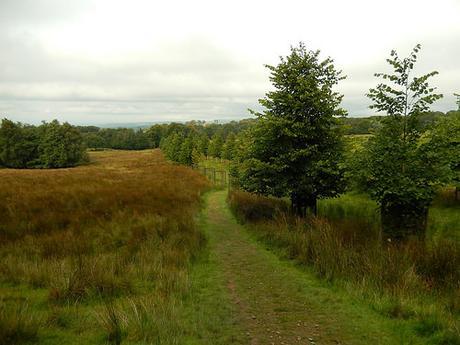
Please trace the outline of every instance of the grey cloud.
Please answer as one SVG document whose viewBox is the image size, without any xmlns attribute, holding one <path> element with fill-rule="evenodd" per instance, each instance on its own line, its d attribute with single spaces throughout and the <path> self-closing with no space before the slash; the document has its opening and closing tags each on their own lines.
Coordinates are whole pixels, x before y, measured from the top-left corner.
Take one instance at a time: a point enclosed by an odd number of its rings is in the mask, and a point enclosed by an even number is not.
<svg viewBox="0 0 460 345">
<path fill-rule="evenodd" d="M 248 117 L 247 107 L 258 109 L 257 100 L 269 89 L 268 72 L 261 64 L 260 55 L 250 51 L 233 51 L 204 36 L 185 35 L 181 40 L 150 42 L 142 52 L 126 51 L 106 57 L 78 55 L 66 55 L 60 51 L 54 51 L 35 33 L 45 28 L 58 30 L 60 25 L 76 19 L 94 6 L 93 1 L 31 0 L 0 0 L 0 115 L 27 122 L 34 122 L 56 118 L 82 123 L 95 123 L 191 119 L 237 118 Z M 455 106 L 452 93 L 460 90 L 458 57 L 460 53 L 460 31 L 456 30 L 449 36 L 434 34 L 421 40 L 423 47 L 419 67 L 420 72 L 438 70 L 441 75 L 432 81 L 446 97 L 433 107 L 446 112 Z M 343 105 L 353 116 L 371 115 L 365 93 L 379 81 L 372 74 L 386 69 L 385 54 L 374 61 L 365 62 L 358 61 L 339 66 L 348 77 L 337 89 L 345 95 Z M 364 41 L 359 41 L 365 50 Z M 267 59 L 277 58 L 275 54 Z"/>
<path fill-rule="evenodd" d="M 89 9 L 92 3 L 90 0 L 66 1 L 58 0 L 0 0 L 0 27 L 6 27 L 12 24 L 16 29 L 23 30 L 23 24 L 27 27 L 39 25 L 47 25 L 64 22 L 77 17 Z"/>
</svg>

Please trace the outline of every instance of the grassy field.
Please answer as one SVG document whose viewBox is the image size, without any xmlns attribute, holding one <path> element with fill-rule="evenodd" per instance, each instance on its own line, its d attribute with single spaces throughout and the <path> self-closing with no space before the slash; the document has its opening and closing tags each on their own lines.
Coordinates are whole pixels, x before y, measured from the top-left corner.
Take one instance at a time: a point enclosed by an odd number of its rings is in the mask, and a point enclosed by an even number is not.
<svg viewBox="0 0 460 345">
<path fill-rule="evenodd" d="M 350 298 L 357 298 L 388 319 L 397 320 L 403 329 L 410 329 L 409 338 L 422 338 L 421 343 L 432 344 L 460 344 L 460 247 L 457 241 L 445 238 L 440 233 L 436 241 L 402 243 L 385 243 L 380 239 L 376 214 L 376 205 L 362 195 L 346 195 L 331 201 L 323 201 L 320 205 L 320 213 L 323 217 L 307 220 L 298 219 L 286 213 L 287 205 L 283 200 L 261 197 L 238 191 L 232 191 L 229 197 L 229 204 L 237 218 L 246 223 L 257 238 L 279 254 L 313 270 L 320 278 L 347 291 Z M 444 210 L 455 206 L 449 205 L 441 206 L 438 201 L 437 209 Z"/>
<path fill-rule="evenodd" d="M 205 244 L 205 238 L 196 226 L 194 220 L 201 203 L 201 195 L 209 185 L 202 176 L 191 169 L 166 163 L 159 151 L 126 152 L 122 151 L 91 152 L 91 163 L 77 168 L 54 170 L 15 170 L 5 169 L 0 171 L 0 301 L 0 345 L 35 343 L 48 344 L 180 344 L 186 328 L 180 316 L 183 300 L 188 296 L 190 263 L 200 254 Z"/>
<path fill-rule="evenodd" d="M 372 343 L 393 344 L 459 344 L 460 278 L 460 252 L 457 246 L 449 246 L 443 242 L 452 235 L 458 207 L 446 193 L 437 199 L 430 216 L 435 241 L 427 247 L 414 244 L 404 247 L 382 245 L 377 237 L 378 223 L 375 204 L 362 195 L 347 194 L 337 199 L 320 202 L 320 212 L 328 217 L 311 223 L 292 219 L 287 215 L 287 204 L 282 200 L 262 198 L 246 193 L 232 194 L 230 205 L 239 219 L 247 222 L 253 236 L 281 255 L 294 260 L 318 275 L 319 279 L 277 259 L 246 234 L 246 230 L 235 222 L 224 201 L 226 191 L 207 193 L 205 210 L 202 196 L 210 187 L 210 182 L 196 170 L 166 162 L 159 150 L 140 151 L 103 151 L 90 153 L 91 163 L 77 168 L 53 170 L 0 170 L 0 292 L 0 345 L 21 344 L 120 344 L 217 345 L 280 342 L 313 339 L 333 344 L 339 339 L 351 344 Z M 226 162 L 208 160 L 207 168 L 225 169 Z"/>
</svg>

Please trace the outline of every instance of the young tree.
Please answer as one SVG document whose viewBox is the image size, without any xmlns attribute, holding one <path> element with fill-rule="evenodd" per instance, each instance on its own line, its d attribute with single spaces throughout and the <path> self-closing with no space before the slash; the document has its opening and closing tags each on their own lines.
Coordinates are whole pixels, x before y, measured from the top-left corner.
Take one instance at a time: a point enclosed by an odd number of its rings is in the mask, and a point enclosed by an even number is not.
<svg viewBox="0 0 460 345">
<path fill-rule="evenodd" d="M 179 155 L 178 160 L 179 163 L 186 165 L 192 165 L 193 161 L 192 162 L 193 142 L 191 136 L 184 138 L 180 145 Z"/>
<path fill-rule="evenodd" d="M 386 237 L 400 239 L 413 235 L 423 236 L 425 231 L 428 208 L 434 196 L 435 186 L 441 182 L 442 175 L 439 170 L 442 166 L 440 157 L 430 150 L 428 145 L 421 145 L 420 139 L 422 134 L 418 121 L 420 114 L 429 110 L 429 106 L 443 96 L 434 92 L 435 88 L 429 86 L 428 79 L 438 73 L 432 72 L 420 77 L 410 77 L 417 59 L 417 54 L 421 48 L 418 44 L 407 58 L 400 59 L 395 50 L 391 52 L 391 57 L 386 61 L 392 66 L 393 74 L 379 73 L 374 75 L 390 82 L 378 84 L 376 88 L 370 90 L 367 96 L 373 101 L 371 108 L 388 114 L 382 121 L 382 127 L 368 142 L 366 146 L 364 163 L 362 167 L 365 175 L 366 188 L 372 198 L 380 204 L 382 227 Z"/>
<path fill-rule="evenodd" d="M 219 158 L 221 157 L 224 140 L 221 132 L 219 131 L 214 134 L 211 139 L 209 143 L 208 152 L 209 156 Z"/>
<path fill-rule="evenodd" d="M 291 54 L 281 60 L 277 66 L 266 66 L 271 72 L 270 80 L 275 90 L 267 93 L 265 98 L 258 101 L 266 110 L 262 113 L 253 112 L 259 119 L 251 130 L 249 137 L 244 138 L 245 148 L 238 159 L 240 163 L 238 171 L 239 184 L 244 189 L 254 192 L 281 197 L 286 196 L 290 197 L 293 208 L 298 215 L 305 215 L 308 208 L 316 214 L 317 198 L 334 197 L 343 190 L 342 172 L 339 166 L 343 151 L 338 118 L 345 115 L 345 111 L 339 107 L 343 96 L 333 90 L 334 86 L 345 77 L 335 68 L 331 59 L 319 60 L 320 51 L 308 51 L 304 44 L 300 43 L 298 47 L 291 47 Z"/>
<path fill-rule="evenodd" d="M 227 138 L 224 143 L 222 149 L 222 158 L 229 160 L 232 160 L 234 155 L 236 142 L 236 136 L 232 131 L 227 137 Z"/>
</svg>

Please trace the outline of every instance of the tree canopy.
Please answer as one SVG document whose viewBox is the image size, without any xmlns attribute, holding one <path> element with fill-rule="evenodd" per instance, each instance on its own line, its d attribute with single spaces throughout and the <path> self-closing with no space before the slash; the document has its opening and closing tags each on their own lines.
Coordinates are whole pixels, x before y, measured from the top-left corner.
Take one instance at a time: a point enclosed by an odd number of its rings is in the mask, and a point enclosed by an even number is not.
<svg viewBox="0 0 460 345">
<path fill-rule="evenodd" d="M 384 82 L 378 84 L 376 88 L 370 89 L 368 96 L 373 102 L 371 107 L 388 115 L 381 120 L 382 126 L 371 139 L 367 142 L 361 167 L 364 178 L 365 188 L 373 199 L 379 203 L 382 217 L 382 226 L 388 237 L 397 238 L 404 238 L 412 234 L 423 235 L 426 226 L 427 210 L 435 194 L 435 187 L 445 180 L 444 169 L 444 159 L 440 154 L 432 149 L 433 145 L 427 142 L 422 141 L 423 128 L 420 123 L 420 116 L 428 111 L 431 104 L 443 96 L 435 93 L 435 88 L 429 86 L 428 80 L 438 73 L 434 71 L 420 77 L 411 77 L 411 73 L 415 65 L 421 45 L 417 45 L 408 57 L 401 59 L 394 49 L 387 61 L 393 69 L 392 73 L 376 73 L 376 77 L 383 78 Z"/>
<path fill-rule="evenodd" d="M 337 196 L 343 190 L 342 171 L 339 165 L 343 151 L 338 118 L 345 115 L 345 111 L 339 107 L 343 96 L 333 90 L 334 86 L 345 77 L 334 66 L 332 59 L 320 60 L 320 51 L 312 51 L 307 49 L 302 42 L 296 47 L 292 47 L 290 55 L 280 58 L 280 63 L 276 66 L 267 65 L 274 90 L 269 92 L 259 102 L 266 109 L 261 113 L 253 112 L 259 119 L 247 135 L 239 158 L 238 179 L 242 189 L 268 195 L 290 197 L 294 208 L 298 214 L 305 214 L 307 207 L 316 213 L 316 202 L 318 198 Z"/>
</svg>

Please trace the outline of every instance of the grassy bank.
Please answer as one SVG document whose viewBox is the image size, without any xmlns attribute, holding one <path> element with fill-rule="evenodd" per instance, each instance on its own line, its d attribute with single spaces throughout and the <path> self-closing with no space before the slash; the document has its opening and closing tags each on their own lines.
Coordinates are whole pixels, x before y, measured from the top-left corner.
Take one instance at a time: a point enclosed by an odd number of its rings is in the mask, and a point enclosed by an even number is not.
<svg viewBox="0 0 460 345">
<path fill-rule="evenodd" d="M 190 281 L 189 273 L 190 263 L 201 253 L 206 240 L 193 221 L 201 203 L 201 195 L 208 185 L 203 177 L 191 169 L 166 163 L 159 151 L 126 152 L 122 151 L 90 152 L 91 161 L 89 165 L 71 169 L 36 171 L 4 169 L 0 171 L 0 252 L 0 344 L 104 344 L 180 344 L 187 326 L 180 316 L 183 301 L 189 293 Z"/>
<path fill-rule="evenodd" d="M 427 244 L 413 242 L 404 244 L 382 243 L 372 217 L 368 219 L 362 216 L 375 208 L 370 204 L 355 208 L 349 207 L 341 209 L 329 207 L 329 212 L 335 211 L 335 216 L 329 220 L 320 217 L 315 219 L 301 220 L 292 217 L 284 211 L 288 207 L 279 200 L 259 197 L 235 190 L 229 196 L 229 204 L 235 214 L 241 221 L 246 222 L 256 237 L 285 256 L 313 269 L 318 276 L 347 290 L 349 294 L 367 303 L 380 314 L 397 321 L 410 329 L 413 337 L 424 339 L 422 342 L 430 344 L 460 344 L 460 249 L 457 243 L 441 239 Z M 322 213 L 327 209 L 322 205 Z M 356 198 L 351 199 L 358 204 Z"/>
</svg>

